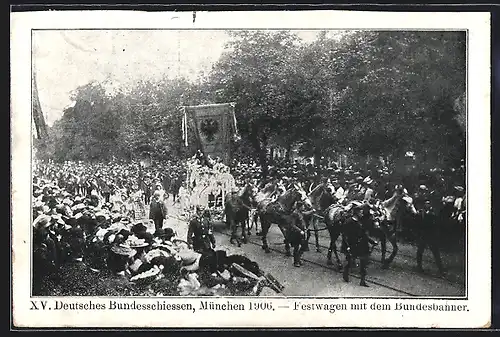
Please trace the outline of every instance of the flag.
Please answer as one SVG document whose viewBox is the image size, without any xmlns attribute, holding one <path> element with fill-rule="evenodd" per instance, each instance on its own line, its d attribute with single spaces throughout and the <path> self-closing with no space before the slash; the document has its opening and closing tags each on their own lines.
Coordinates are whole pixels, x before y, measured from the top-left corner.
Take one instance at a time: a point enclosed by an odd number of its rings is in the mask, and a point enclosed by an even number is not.
<svg viewBox="0 0 500 337">
<path fill-rule="evenodd" d="M 234 114 L 234 103 L 224 103 L 222 104 L 212 104 L 193 106 L 188 106 L 184 107 L 186 114 L 185 124 L 187 125 L 187 117 L 189 116 L 193 122 L 193 130 L 196 136 L 200 149 L 205 156 L 209 156 L 213 158 L 219 157 L 224 163 L 228 164 L 230 159 L 231 139 L 237 131 L 236 126 L 236 120 Z"/>
</svg>

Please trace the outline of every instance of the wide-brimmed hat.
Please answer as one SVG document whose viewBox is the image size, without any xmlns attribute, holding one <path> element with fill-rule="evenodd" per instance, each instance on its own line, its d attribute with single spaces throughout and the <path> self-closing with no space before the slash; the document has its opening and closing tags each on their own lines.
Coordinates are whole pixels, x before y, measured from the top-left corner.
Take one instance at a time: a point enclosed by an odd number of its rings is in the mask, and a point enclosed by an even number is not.
<svg viewBox="0 0 500 337">
<path fill-rule="evenodd" d="M 145 247 L 149 245 L 144 239 L 136 238 L 138 237 L 131 235 L 133 236 L 129 236 L 126 242 L 126 244 L 132 248 L 141 248 Z"/>
<path fill-rule="evenodd" d="M 105 220 L 109 219 L 109 216 L 105 213 L 101 211 L 96 213 L 95 214 L 95 218 L 99 220 Z"/>
<path fill-rule="evenodd" d="M 74 211 L 78 211 L 86 208 L 85 204 L 81 203 L 79 203 L 75 205 L 70 208 Z"/>
<path fill-rule="evenodd" d="M 85 201 L 85 198 L 81 196 L 78 196 L 74 198 L 74 202 L 77 203 L 79 203 L 83 201 L 84 199 Z"/>
<path fill-rule="evenodd" d="M 178 255 L 178 256 L 181 260 L 181 268 L 188 271 L 193 271 L 198 270 L 199 266 L 200 259 L 202 255 L 191 250 L 181 250 Z"/>
<path fill-rule="evenodd" d="M 114 245 L 111 249 L 112 252 L 116 254 L 129 257 L 133 257 L 137 252 L 136 250 L 128 246 L 123 244 L 118 244 L 120 245 Z"/>
<path fill-rule="evenodd" d="M 363 183 L 367 184 L 368 185 L 372 184 L 373 183 L 373 179 L 370 178 L 372 177 L 367 176 L 367 177 L 363 179 Z"/>
<path fill-rule="evenodd" d="M 49 226 L 50 226 L 51 221 L 51 217 L 47 215 L 43 214 L 41 214 L 34 220 L 33 225 L 34 227 L 39 228 L 45 228 Z"/>
<path fill-rule="evenodd" d="M 422 184 L 422 185 L 419 186 L 419 189 L 422 190 L 428 190 L 427 186 Z"/>
<path fill-rule="evenodd" d="M 172 237 L 177 235 L 176 234 L 174 230 L 172 228 L 168 227 L 164 229 L 163 228 L 155 230 L 154 237 L 171 239 L 170 238 Z"/>
<path fill-rule="evenodd" d="M 146 232 L 148 228 L 144 225 L 142 221 L 138 222 L 137 222 L 131 226 L 131 232 L 137 234 L 137 233 L 141 233 Z"/>
<path fill-rule="evenodd" d="M 65 225 L 65 221 L 62 218 L 61 214 L 56 214 L 51 216 L 52 221 L 53 221 L 60 225 Z"/>
</svg>

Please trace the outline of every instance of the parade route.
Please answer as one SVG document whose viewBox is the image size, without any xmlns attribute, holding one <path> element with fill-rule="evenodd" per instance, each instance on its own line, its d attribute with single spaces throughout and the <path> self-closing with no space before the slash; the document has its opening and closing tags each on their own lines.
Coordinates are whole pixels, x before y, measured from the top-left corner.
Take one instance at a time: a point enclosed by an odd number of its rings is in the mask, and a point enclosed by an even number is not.
<svg viewBox="0 0 500 337">
<path fill-rule="evenodd" d="M 321 253 L 316 252 L 313 237 L 310 241 L 310 251 L 303 254 L 304 265 L 300 268 L 294 267 L 292 257 L 286 257 L 284 247 L 282 235 L 277 226 L 272 226 L 268 235 L 271 253 L 267 254 L 261 249 L 261 237 L 252 233 L 247 244 L 243 244 L 239 247 L 230 243 L 229 231 L 223 222 L 214 224 L 217 245 L 216 249 L 225 249 L 229 254 L 241 254 L 258 263 L 263 270 L 270 273 L 285 286 L 284 296 L 344 297 L 412 297 L 416 296 L 435 297 L 441 296 L 452 297 L 460 297 L 465 295 L 465 289 L 463 285 L 430 275 L 422 275 L 411 270 L 413 261 L 406 261 L 406 266 L 402 267 L 408 257 L 401 255 L 397 256 L 393 265 L 387 270 L 382 270 L 379 262 L 371 261 L 368 270 L 368 288 L 359 286 L 358 268 L 354 268 L 349 284 L 343 281 L 342 274 L 335 270 L 335 265 L 329 267 L 326 263 L 326 255 L 327 249 L 323 248 Z M 164 226 L 173 228 L 181 239 L 186 239 L 187 235 L 188 224 L 181 216 L 179 208 L 169 200 L 169 216 Z M 277 296 L 272 290 L 266 288 L 260 296 Z M 372 258 L 379 259 L 379 255 L 376 251 L 372 254 Z M 321 237 L 320 244 L 325 245 L 326 238 Z"/>
</svg>

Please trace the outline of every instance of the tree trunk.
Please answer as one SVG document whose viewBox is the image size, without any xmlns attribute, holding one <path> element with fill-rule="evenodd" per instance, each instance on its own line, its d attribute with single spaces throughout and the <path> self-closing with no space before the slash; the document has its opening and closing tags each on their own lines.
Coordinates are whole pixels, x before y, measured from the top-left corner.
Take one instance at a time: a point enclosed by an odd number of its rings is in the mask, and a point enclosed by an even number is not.
<svg viewBox="0 0 500 337">
<path fill-rule="evenodd" d="M 292 146 L 292 144 L 290 143 L 287 144 L 286 153 L 286 162 L 289 163 L 291 162 Z"/>
<path fill-rule="evenodd" d="M 321 148 L 318 146 L 317 145 L 314 149 L 314 166 L 318 168 L 319 166 L 320 168 L 321 160 Z"/>
<path fill-rule="evenodd" d="M 262 169 L 262 179 L 266 179 L 268 177 L 268 173 L 267 156 L 266 149 L 263 145 L 262 147 L 258 136 L 258 126 L 254 124 L 251 131 L 250 135 L 251 143 L 258 155 L 260 165 Z"/>
</svg>

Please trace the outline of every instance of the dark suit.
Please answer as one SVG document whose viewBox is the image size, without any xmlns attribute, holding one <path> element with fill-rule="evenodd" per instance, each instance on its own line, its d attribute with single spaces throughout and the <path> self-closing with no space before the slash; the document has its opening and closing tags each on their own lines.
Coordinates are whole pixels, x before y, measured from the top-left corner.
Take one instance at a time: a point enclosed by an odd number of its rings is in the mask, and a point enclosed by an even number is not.
<svg viewBox="0 0 500 337">
<path fill-rule="evenodd" d="M 369 237 L 366 229 L 359 218 L 355 217 L 351 217 L 343 224 L 342 235 L 342 251 L 345 255 L 346 259 L 343 276 L 345 281 L 349 281 L 349 272 L 353 262 L 355 259 L 359 258 L 360 262 L 360 268 L 361 284 L 366 285 L 365 281 L 367 272 L 367 266 L 370 252 L 369 243 L 372 241 Z"/>
<path fill-rule="evenodd" d="M 162 228 L 163 226 L 163 221 L 167 216 L 167 209 L 165 204 L 163 200 L 159 199 L 160 200 L 154 199 L 153 199 L 150 204 L 150 209 L 149 218 L 153 220 L 155 224 L 155 227 L 157 230 Z"/>
<path fill-rule="evenodd" d="M 194 250 L 200 253 L 211 249 L 216 244 L 215 237 L 213 233 L 213 226 L 211 222 L 208 218 L 195 217 L 190 221 L 188 231 L 187 238 L 187 242 L 192 245 Z"/>
</svg>

